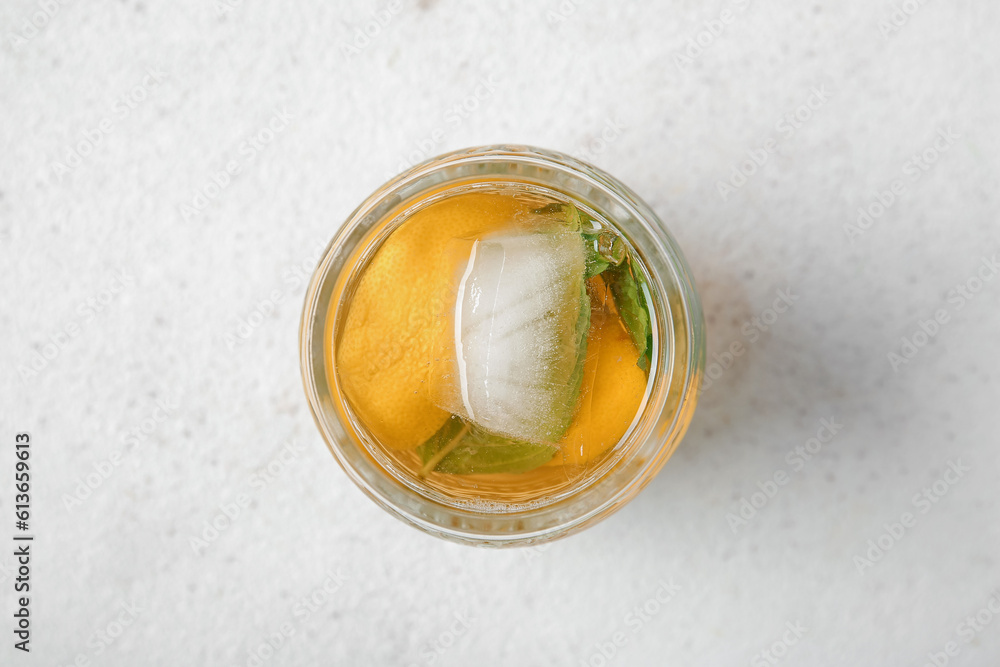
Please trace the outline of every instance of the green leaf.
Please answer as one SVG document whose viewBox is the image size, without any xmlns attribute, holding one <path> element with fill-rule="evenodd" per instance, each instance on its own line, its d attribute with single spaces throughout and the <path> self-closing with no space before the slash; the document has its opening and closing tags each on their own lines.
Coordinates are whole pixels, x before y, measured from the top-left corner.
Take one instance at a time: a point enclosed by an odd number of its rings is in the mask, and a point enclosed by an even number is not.
<svg viewBox="0 0 1000 667">
<path fill-rule="evenodd" d="M 639 354 L 637 365 L 645 371 L 649 372 L 652 352 L 652 328 L 644 291 L 645 281 L 642 275 L 632 264 L 632 257 L 628 256 L 620 265 L 609 268 L 602 276 L 610 289 L 621 318 Z"/>
<path fill-rule="evenodd" d="M 599 251 L 599 234 L 595 233 L 582 233 L 586 251 L 585 261 L 586 263 L 586 269 L 585 278 L 588 279 L 594 276 L 602 273 L 611 266 L 611 263 L 602 256 Z"/>
<path fill-rule="evenodd" d="M 518 441 L 501 437 L 471 426 L 456 416 L 452 416 L 438 432 L 416 449 L 424 465 L 420 475 L 425 475 L 433 470 L 440 473 L 461 474 L 516 473 L 527 472 L 547 462 L 555 455 L 557 448 L 551 445 Z"/>
<path fill-rule="evenodd" d="M 543 208 L 546 215 L 560 215 L 573 230 L 580 230 L 585 245 L 586 279 L 601 274 L 610 289 L 618 311 L 639 354 L 637 365 L 644 371 L 649 372 L 652 350 L 652 327 L 644 291 L 645 281 L 641 273 L 637 270 L 621 236 L 572 204 L 554 204 Z"/>
<path fill-rule="evenodd" d="M 576 402 L 579 402 L 583 377 L 583 370 L 587 353 L 587 340 L 591 322 L 591 307 L 590 298 L 587 292 L 585 282 L 581 286 L 581 297 L 580 312 L 574 333 L 575 337 L 574 341 L 578 354 L 575 367 L 569 381 L 572 388 L 571 395 L 576 397 Z M 576 413 L 575 409 L 570 412 L 562 430 L 562 434 L 568 429 Z"/>
</svg>

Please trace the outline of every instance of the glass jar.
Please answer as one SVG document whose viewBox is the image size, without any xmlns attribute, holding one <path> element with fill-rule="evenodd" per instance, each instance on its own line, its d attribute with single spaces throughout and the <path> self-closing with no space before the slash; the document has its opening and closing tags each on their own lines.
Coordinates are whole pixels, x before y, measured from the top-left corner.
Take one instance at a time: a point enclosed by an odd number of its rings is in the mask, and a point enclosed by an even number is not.
<svg viewBox="0 0 1000 667">
<path fill-rule="evenodd" d="M 677 447 L 692 418 L 703 373 L 705 349 L 703 316 L 688 268 L 677 244 L 649 206 L 618 180 L 592 166 L 560 153 L 524 146 L 502 145 L 471 148 L 443 155 L 413 167 L 377 190 L 349 216 L 325 251 L 308 287 L 300 329 L 301 367 L 308 401 L 320 432 L 343 470 L 369 497 L 396 517 L 430 534 L 461 543 L 488 546 L 533 545 L 568 535 L 604 519 L 634 497 L 655 475 Z M 339 385 L 334 362 L 337 331 L 360 272 L 397 225 L 430 198 L 481 185 L 515 187 L 569 201 L 611 223 L 630 242 L 647 274 L 649 309 L 656 340 L 644 404 L 628 432 L 609 456 L 560 492 L 522 502 L 499 503 L 451 497 L 401 469 L 380 450 L 353 413 Z"/>
</svg>

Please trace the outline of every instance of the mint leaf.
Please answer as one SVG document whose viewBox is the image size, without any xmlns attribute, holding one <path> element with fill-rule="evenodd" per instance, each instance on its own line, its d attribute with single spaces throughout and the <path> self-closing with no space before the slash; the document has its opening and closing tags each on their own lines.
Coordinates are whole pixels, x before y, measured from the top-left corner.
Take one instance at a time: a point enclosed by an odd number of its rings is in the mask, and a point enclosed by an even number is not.
<svg viewBox="0 0 1000 667">
<path fill-rule="evenodd" d="M 471 426 L 456 416 L 452 416 L 438 432 L 416 449 L 424 465 L 420 474 L 424 475 L 432 471 L 455 474 L 522 473 L 533 469 L 547 462 L 555 455 L 557 448 L 553 446 L 514 440 L 495 435 Z"/>
<path fill-rule="evenodd" d="M 579 230 L 584 241 L 586 251 L 585 258 L 586 271 L 585 278 L 601 275 L 610 289 L 621 318 L 639 354 L 637 365 L 644 371 L 649 372 L 652 350 L 652 332 L 650 316 L 643 289 L 646 280 L 633 264 L 633 260 L 621 236 L 572 204 L 553 204 L 539 210 L 548 215 L 559 215 L 573 231 Z"/>
<path fill-rule="evenodd" d="M 585 260 L 586 268 L 585 278 L 588 279 L 602 273 L 611 266 L 611 263 L 600 254 L 599 249 L 599 234 L 595 233 L 583 233 L 582 236 L 585 244 L 586 252 Z"/>
<path fill-rule="evenodd" d="M 575 402 L 579 402 L 583 377 L 583 370 L 587 352 L 587 340 L 591 322 L 591 306 L 590 299 L 585 282 L 581 285 L 581 298 L 580 312 L 574 333 L 577 352 L 577 357 L 574 369 L 569 381 L 572 390 L 571 395 L 576 397 Z M 561 432 L 564 434 L 569 427 L 576 413 L 576 408 L 568 413 L 568 417 Z"/>
<path fill-rule="evenodd" d="M 436 470 L 439 462 L 449 453 L 458 446 L 468 433 L 470 429 L 460 417 L 452 415 L 439 430 L 425 442 L 417 447 L 417 452 L 424 466 L 420 474 L 423 476 L 432 470 Z"/>
<path fill-rule="evenodd" d="M 645 281 L 641 273 L 633 266 L 631 254 L 620 265 L 611 267 L 602 275 L 611 292 L 622 320 L 639 354 L 637 365 L 647 373 L 650 367 L 652 351 L 652 328 L 644 291 Z"/>
</svg>

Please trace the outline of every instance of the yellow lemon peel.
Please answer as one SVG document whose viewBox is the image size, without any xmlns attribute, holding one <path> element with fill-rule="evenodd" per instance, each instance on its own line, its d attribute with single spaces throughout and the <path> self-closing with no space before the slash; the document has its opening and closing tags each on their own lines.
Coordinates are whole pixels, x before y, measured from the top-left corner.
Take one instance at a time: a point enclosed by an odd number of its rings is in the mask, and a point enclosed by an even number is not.
<svg viewBox="0 0 1000 667">
<path fill-rule="evenodd" d="M 353 295 L 335 353 L 340 383 L 355 410 L 371 432 L 386 448 L 413 449 L 441 428 L 450 415 L 432 402 L 428 389 L 430 369 L 449 320 L 447 295 L 453 292 L 454 259 L 446 251 L 449 239 L 473 237 L 510 224 L 520 206 L 512 196 L 479 193 L 452 197 L 414 214 L 387 238 L 364 271 Z"/>
</svg>

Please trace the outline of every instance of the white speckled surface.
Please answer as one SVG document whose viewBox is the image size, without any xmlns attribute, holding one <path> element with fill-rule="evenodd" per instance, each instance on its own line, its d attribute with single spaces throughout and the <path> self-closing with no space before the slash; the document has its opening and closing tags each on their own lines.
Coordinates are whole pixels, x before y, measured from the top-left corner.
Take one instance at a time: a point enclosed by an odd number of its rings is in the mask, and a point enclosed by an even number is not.
<svg viewBox="0 0 1000 667">
<path fill-rule="evenodd" d="M 0 502 L 1 665 L 662 665 L 923 665 L 932 659 L 966 667 L 1000 665 L 1000 621 L 987 606 L 1000 587 L 1000 352 L 1000 279 L 987 280 L 970 299 L 957 293 L 1000 248 L 1000 41 L 1000 5 L 972 0 L 884 2 L 502 2 L 197 2 L 52 3 L 36 35 L 23 27 L 47 3 L 9 0 L 0 6 L 0 321 L 2 328 Z M 297 328 L 305 281 L 322 246 L 349 212 L 402 163 L 459 147 L 505 141 L 539 145 L 586 157 L 632 186 L 669 223 L 693 267 L 708 317 L 710 361 L 738 341 L 742 352 L 705 393 L 688 437 L 657 479 L 625 510 L 585 533 L 538 551 L 479 551 L 434 540 L 389 517 L 349 484 L 322 443 L 305 404 L 297 363 Z M 13 650 L 13 437 L 22 430 L 34 436 L 32 654 Z M 779 470 L 788 482 L 744 525 L 731 530 L 727 516 Z M 940 309 L 947 320 L 913 358 L 894 370 L 888 356 Z M 871 568 L 854 560 L 906 511 L 913 524 Z M 189 540 L 241 497 L 240 517 L 196 555 Z M 723 200 L 718 185 L 741 160 L 767 143 L 756 172 Z M 859 236 L 844 229 L 898 178 L 893 203 Z M 816 435 L 825 417 L 843 425 L 807 462 L 785 455 Z M 380 10 L 392 17 L 359 53 L 344 53 L 359 28 Z M 83 502 L 65 506 L 82 478 L 111 464 L 111 472 Z M 926 171 L 908 162 L 950 129 L 954 135 Z M 676 57 L 712 25 L 723 30 L 686 63 Z M 947 475 L 956 480 L 934 504 L 913 497 Z M 66 155 L 88 132 L 102 139 L 79 163 Z M 904 6 L 916 12 L 886 36 L 878 25 Z M 774 318 L 768 311 L 781 288 L 791 291 L 794 306 Z M 242 143 L 271 122 L 282 129 L 257 149 Z M 262 661 L 250 655 L 281 631 L 292 635 Z M 815 108 L 797 128 L 781 120 L 810 100 Z M 223 188 L 210 185 L 230 162 L 240 171 Z M 203 211 L 185 211 L 201 191 Z M 971 469 L 956 479 L 949 462 Z M 272 477 L 253 477 L 274 461 Z"/>
</svg>

